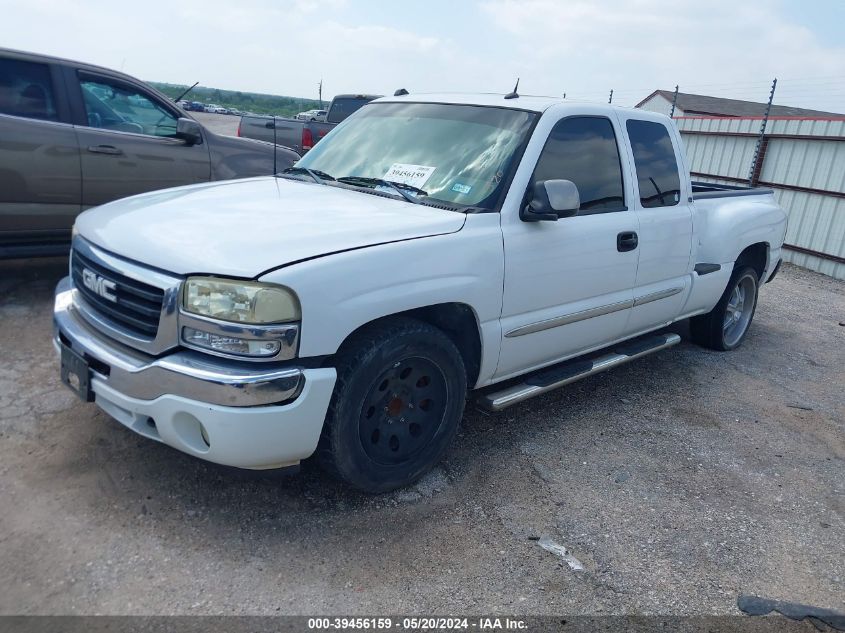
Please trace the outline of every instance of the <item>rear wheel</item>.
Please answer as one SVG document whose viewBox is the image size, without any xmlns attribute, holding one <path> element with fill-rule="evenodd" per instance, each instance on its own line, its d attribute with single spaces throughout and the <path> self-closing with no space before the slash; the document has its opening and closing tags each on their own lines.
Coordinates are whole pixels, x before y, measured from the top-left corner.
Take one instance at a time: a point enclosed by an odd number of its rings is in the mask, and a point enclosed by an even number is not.
<svg viewBox="0 0 845 633">
<path fill-rule="evenodd" d="M 363 331 L 341 349 L 336 358 L 338 377 L 318 449 L 319 460 L 328 470 L 354 487 L 370 493 L 384 492 L 412 483 L 436 464 L 455 435 L 463 413 L 466 394 L 466 373 L 460 352 L 443 332 L 426 323 L 408 318 L 394 318 Z"/>
<path fill-rule="evenodd" d="M 743 267 L 734 271 L 725 291 L 717 304 L 710 313 L 694 317 L 689 321 L 692 338 L 696 343 L 715 350 L 726 351 L 734 349 L 742 343 L 754 316 L 758 294 L 758 275 L 752 267 Z"/>
</svg>

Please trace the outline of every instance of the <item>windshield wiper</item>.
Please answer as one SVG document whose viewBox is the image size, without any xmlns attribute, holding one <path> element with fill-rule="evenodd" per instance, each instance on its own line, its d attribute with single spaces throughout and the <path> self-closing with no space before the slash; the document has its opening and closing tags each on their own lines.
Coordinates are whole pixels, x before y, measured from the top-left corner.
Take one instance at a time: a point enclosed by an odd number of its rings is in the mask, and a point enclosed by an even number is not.
<svg viewBox="0 0 845 633">
<path fill-rule="evenodd" d="M 318 184 L 325 184 L 324 180 L 335 180 L 335 178 L 328 174 L 319 170 L 312 170 L 308 168 L 295 166 L 284 169 L 281 173 L 284 174 L 305 174 L 309 176 Z"/>
<path fill-rule="evenodd" d="M 410 191 L 419 195 L 428 196 L 427 192 L 414 186 L 403 183 L 391 181 L 379 178 L 374 178 L 355 176 L 348 176 L 335 179 L 339 182 L 346 184 L 365 186 L 384 186 L 393 190 L 408 201 L 414 204 L 423 204 L 420 200 L 408 193 Z"/>
</svg>

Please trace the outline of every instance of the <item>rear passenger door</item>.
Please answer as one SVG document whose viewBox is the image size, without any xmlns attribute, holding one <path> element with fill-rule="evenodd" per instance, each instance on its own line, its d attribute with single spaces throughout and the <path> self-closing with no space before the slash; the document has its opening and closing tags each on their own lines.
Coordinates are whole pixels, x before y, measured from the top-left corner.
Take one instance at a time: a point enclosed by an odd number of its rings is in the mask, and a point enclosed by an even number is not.
<svg viewBox="0 0 845 633">
<path fill-rule="evenodd" d="M 11 55 L 0 58 L 0 243 L 20 243 L 29 241 L 42 244 L 53 239 L 67 241 L 75 216 L 80 212 L 81 194 L 79 150 L 63 87 L 61 73 L 54 66 Z"/>
<path fill-rule="evenodd" d="M 75 110 L 83 176 L 82 201 L 84 207 L 99 205 L 119 198 L 154 190 L 208 181 L 210 177 L 210 163 L 207 143 L 188 145 L 176 136 L 176 127 L 180 112 L 140 86 L 121 78 L 82 70 L 69 69 L 68 81 Z"/>
<path fill-rule="evenodd" d="M 679 134 L 662 122 L 639 117 L 635 114 L 619 113 L 627 138 L 626 148 L 630 155 L 635 177 L 636 196 L 631 204 L 639 219 L 639 262 L 634 293 L 634 305 L 627 328 L 628 335 L 665 325 L 677 317 L 689 292 L 691 281 L 692 215 L 689 179 L 681 176 L 682 156 L 679 150 Z"/>
</svg>

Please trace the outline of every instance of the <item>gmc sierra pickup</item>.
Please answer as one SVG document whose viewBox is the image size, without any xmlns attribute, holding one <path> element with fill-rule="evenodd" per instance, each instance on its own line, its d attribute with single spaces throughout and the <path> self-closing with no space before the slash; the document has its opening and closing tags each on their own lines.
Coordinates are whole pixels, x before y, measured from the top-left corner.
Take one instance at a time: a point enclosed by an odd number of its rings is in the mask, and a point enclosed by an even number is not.
<svg viewBox="0 0 845 633">
<path fill-rule="evenodd" d="M 787 220 L 769 190 L 731 188 L 690 182 L 679 134 L 670 118 L 645 111 L 535 97 L 448 95 L 386 97 L 364 106 L 295 165 L 277 176 L 185 187 L 129 198 L 83 213 L 76 223 L 69 277 L 60 282 L 55 297 L 55 329 L 63 382 L 135 432 L 206 460 L 251 469 L 287 467 L 313 455 L 332 472 L 358 489 L 376 493 L 409 484 L 433 467 L 455 435 L 470 390 L 480 404 L 494 411 L 680 342 L 666 325 L 691 317 L 692 340 L 718 351 L 740 346 L 753 319 L 760 285 L 777 274 Z"/>
</svg>

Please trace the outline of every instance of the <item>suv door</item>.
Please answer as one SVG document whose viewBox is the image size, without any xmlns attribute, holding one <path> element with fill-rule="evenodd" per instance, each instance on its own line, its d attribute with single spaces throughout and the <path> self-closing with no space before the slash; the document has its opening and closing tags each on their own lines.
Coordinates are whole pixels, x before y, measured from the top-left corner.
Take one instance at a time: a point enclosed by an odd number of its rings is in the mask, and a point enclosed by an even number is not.
<svg viewBox="0 0 845 633">
<path fill-rule="evenodd" d="M 505 260 L 505 279 L 502 314 L 503 342 L 496 376 L 502 378 L 561 360 L 607 344 L 621 337 L 630 312 L 638 258 L 636 246 L 620 245 L 620 236 L 638 232 L 638 218 L 625 207 L 627 170 L 623 170 L 624 153 L 620 156 L 618 122 L 605 116 L 574 116 L 560 119 L 550 131 L 528 185 L 528 192 L 533 191 L 534 182 L 551 179 L 565 179 L 574 182 L 579 189 L 581 205 L 577 215 L 556 221 L 524 222 L 512 211 L 502 214 Z M 542 119 L 535 135 L 541 134 Z M 530 144 L 525 156 L 529 160 Z"/>
<path fill-rule="evenodd" d="M 80 158 L 76 135 L 71 123 L 60 72 L 54 66 L 12 56 L 0 58 L 0 244 L 44 244 L 51 241 L 68 242 L 74 218 L 81 210 Z"/>
<path fill-rule="evenodd" d="M 178 110 L 139 85 L 121 78 L 79 70 L 71 70 L 69 79 L 76 102 L 77 129 L 82 163 L 82 200 L 84 208 L 101 204 L 120 198 L 154 190 L 208 181 L 210 177 L 209 151 L 206 143 L 191 145 L 176 137 L 177 120 L 182 115 Z"/>
<path fill-rule="evenodd" d="M 632 204 L 640 222 L 639 241 L 640 254 L 634 294 L 634 305 L 627 331 L 634 334 L 668 324 L 678 316 L 685 302 L 691 285 L 692 212 L 688 178 L 681 178 L 679 166 L 684 164 L 679 149 L 679 141 L 662 122 L 647 120 L 636 115 L 619 113 L 623 123 L 634 170 L 637 193 Z"/>
</svg>

